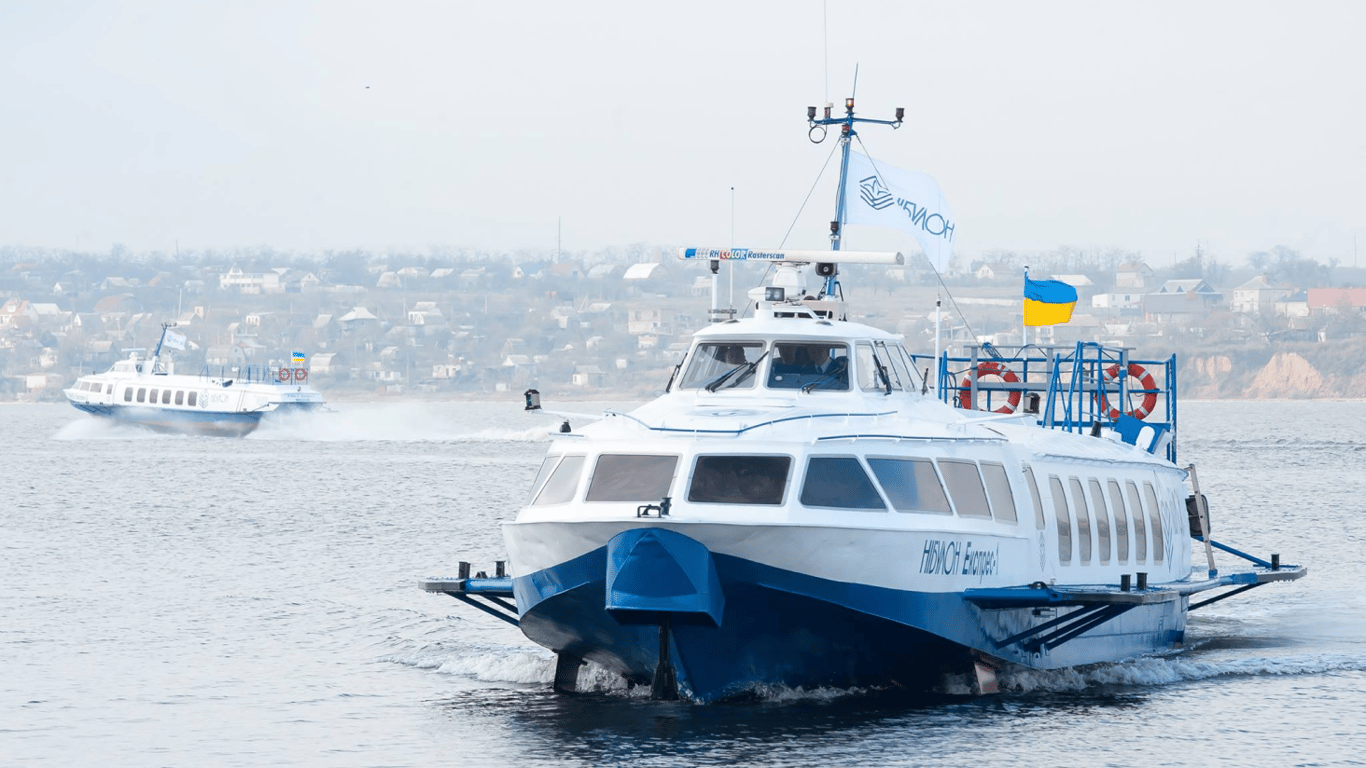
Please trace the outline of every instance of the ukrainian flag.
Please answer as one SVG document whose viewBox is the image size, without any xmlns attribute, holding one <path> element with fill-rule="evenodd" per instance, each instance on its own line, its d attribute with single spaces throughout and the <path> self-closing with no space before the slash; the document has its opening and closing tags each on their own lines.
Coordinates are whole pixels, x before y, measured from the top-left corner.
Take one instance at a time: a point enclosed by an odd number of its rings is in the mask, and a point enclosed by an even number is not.
<svg viewBox="0 0 1366 768">
<path fill-rule="evenodd" d="M 1035 281 L 1026 276 L 1024 287 L 1024 326 L 1041 326 L 1067 323 L 1070 319 L 1078 297 L 1074 287 L 1064 282 L 1053 280 Z"/>
</svg>

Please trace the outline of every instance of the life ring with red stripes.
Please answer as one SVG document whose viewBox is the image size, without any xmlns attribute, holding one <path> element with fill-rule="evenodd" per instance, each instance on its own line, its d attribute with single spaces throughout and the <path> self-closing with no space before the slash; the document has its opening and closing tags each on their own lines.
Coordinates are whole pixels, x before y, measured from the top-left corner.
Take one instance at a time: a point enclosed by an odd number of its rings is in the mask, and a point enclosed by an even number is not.
<svg viewBox="0 0 1366 768">
<path fill-rule="evenodd" d="M 1152 413 L 1157 403 L 1157 387 L 1154 377 L 1141 366 L 1136 363 L 1130 363 L 1126 372 L 1127 376 L 1138 380 L 1144 393 L 1140 404 L 1126 414 L 1139 420 L 1144 419 Z M 1100 406 L 1102 411 L 1106 411 L 1110 420 L 1114 421 L 1120 416 L 1120 410 L 1109 405 L 1106 393 L 1103 389 L 1100 395 Z M 1104 370 L 1105 383 L 1113 382 L 1119 378 L 1119 364 L 1115 364 Z"/>
<path fill-rule="evenodd" d="M 292 376 L 290 368 L 282 367 L 278 369 L 277 377 L 280 382 L 289 382 Z"/>
<path fill-rule="evenodd" d="M 993 361 L 983 361 L 976 368 L 976 378 L 980 381 L 983 377 L 994 376 L 1007 383 L 1019 383 L 1020 379 L 1007 365 Z M 960 407 L 971 410 L 974 406 L 972 395 L 972 376 L 965 376 L 961 381 L 958 398 Z M 1010 390 L 1006 403 L 991 412 L 1005 414 L 1014 413 L 1020 404 L 1022 396 L 1022 390 Z"/>
<path fill-rule="evenodd" d="M 293 377 L 296 382 L 304 382 L 307 378 L 307 371 L 303 368 L 296 368 L 293 372 Z"/>
</svg>

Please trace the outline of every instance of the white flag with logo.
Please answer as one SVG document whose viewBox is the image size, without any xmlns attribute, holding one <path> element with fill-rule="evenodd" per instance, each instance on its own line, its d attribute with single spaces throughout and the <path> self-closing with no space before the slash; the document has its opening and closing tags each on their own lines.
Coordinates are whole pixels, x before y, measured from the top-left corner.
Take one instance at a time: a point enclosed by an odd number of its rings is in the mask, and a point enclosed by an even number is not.
<svg viewBox="0 0 1366 768">
<path fill-rule="evenodd" d="M 164 346 L 172 349 L 185 350 L 186 346 L 187 336 L 168 329 L 165 333 Z"/>
<path fill-rule="evenodd" d="M 850 151 L 844 204 L 846 224 L 874 225 L 907 231 L 914 235 L 936 271 L 943 273 L 951 262 L 955 226 L 946 202 L 935 180 L 926 174 L 899 169 L 883 164 L 875 166 L 868 156 Z"/>
</svg>

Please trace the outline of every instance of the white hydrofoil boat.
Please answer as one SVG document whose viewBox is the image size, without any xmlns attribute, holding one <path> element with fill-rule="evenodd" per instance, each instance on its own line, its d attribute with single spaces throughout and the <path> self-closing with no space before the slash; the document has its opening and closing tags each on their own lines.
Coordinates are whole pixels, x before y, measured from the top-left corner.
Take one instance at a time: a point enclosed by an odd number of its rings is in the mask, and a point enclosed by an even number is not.
<svg viewBox="0 0 1366 768">
<path fill-rule="evenodd" d="M 153 354 L 145 359 L 137 349 L 106 372 L 82 376 L 65 393 L 73 407 L 93 415 L 162 432 L 230 436 L 242 436 L 254 430 L 266 415 L 316 410 L 326 407 L 324 397 L 309 385 L 306 358 L 296 355 L 277 367 L 251 366 L 234 369 L 231 373 L 212 375 L 206 371 L 198 375 L 175 374 L 174 363 L 163 356 L 163 347 L 184 348 L 184 337 L 166 324 Z"/>
<path fill-rule="evenodd" d="M 771 686 L 934 688 L 961 674 L 977 692 L 991 692 L 1001 664 L 1047 669 L 1116 660 L 1181 647 L 1189 610 L 1269 582 L 1302 577 L 1306 569 L 1254 557 L 1209 540 L 1208 514 L 1192 468 L 1176 464 L 1175 360 L 1132 360 L 1128 350 L 1081 343 L 1070 349 L 980 347 L 959 355 L 912 355 L 896 335 L 848 320 L 835 280 L 842 264 L 900 264 L 900 253 L 683 249 L 687 261 L 761 260 L 774 266 L 765 285 L 751 294 L 751 316 L 700 329 L 663 397 L 629 413 L 609 412 L 593 424 L 560 427 L 520 514 L 503 528 L 511 569 L 471 578 L 467 562 L 456 576 L 421 583 L 518 625 L 527 638 L 559 654 L 554 687 L 574 691 L 579 665 L 588 659 L 661 696 L 713 702 Z M 1220 570 L 1213 559 L 1214 546 L 1250 561 L 1246 570 Z M 856 121 L 851 102 L 840 124 L 846 155 Z M 1193 562 L 1191 537 L 1202 540 L 1207 562 Z M 807 285 L 810 264 L 825 286 Z M 527 407 L 539 409 L 539 394 L 530 391 Z"/>
</svg>

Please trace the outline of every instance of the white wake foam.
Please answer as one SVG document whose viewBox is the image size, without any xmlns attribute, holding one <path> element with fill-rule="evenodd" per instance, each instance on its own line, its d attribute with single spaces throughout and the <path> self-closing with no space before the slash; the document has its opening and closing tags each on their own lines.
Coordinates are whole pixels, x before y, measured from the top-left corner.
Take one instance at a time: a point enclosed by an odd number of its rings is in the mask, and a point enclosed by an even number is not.
<svg viewBox="0 0 1366 768">
<path fill-rule="evenodd" d="M 1002 670 L 997 676 L 1003 690 L 1020 693 L 1080 691 L 1098 685 L 1153 686 L 1225 677 L 1277 675 L 1313 675 L 1344 671 L 1366 671 L 1366 659 L 1344 655 L 1292 655 L 1269 657 L 1254 657 L 1206 661 L 1176 655 L 1161 657 L 1144 657 L 1123 662 L 1068 669 L 1043 671 L 1012 667 Z"/>
</svg>

